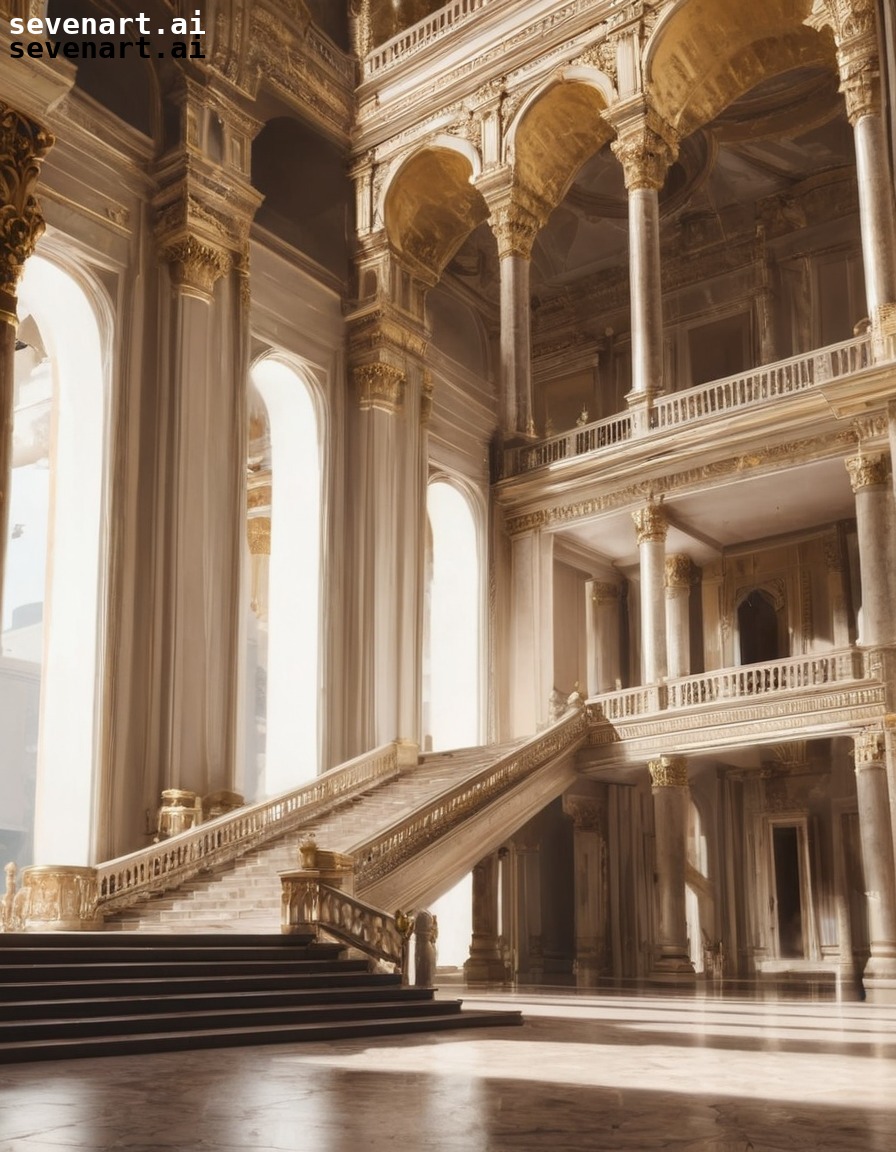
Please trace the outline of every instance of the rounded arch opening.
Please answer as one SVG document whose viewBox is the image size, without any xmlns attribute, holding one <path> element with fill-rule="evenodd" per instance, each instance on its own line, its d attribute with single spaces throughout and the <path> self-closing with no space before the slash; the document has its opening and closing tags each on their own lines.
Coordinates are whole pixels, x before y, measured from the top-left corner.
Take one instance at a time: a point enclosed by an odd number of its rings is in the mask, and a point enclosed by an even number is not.
<svg viewBox="0 0 896 1152">
<path fill-rule="evenodd" d="M 16 693 L 2 692 L 4 791 L 17 802 L 3 811 L 17 811 L 20 824 L 16 858 L 19 863 L 87 864 L 94 854 L 95 798 L 99 763 L 98 731 L 103 667 L 104 596 L 103 575 L 107 395 L 103 336 L 96 304 L 75 276 L 41 253 L 28 260 L 19 289 L 20 332 L 18 344 L 9 535 L 3 602 L 2 678 L 15 684 Z M 25 713 L 17 718 L 8 712 L 28 684 Z"/>
<path fill-rule="evenodd" d="M 256 794 L 269 796 L 292 788 L 317 774 L 320 760 L 320 641 L 322 556 L 322 487 L 321 416 L 313 385 L 304 371 L 287 360 L 269 354 L 256 362 L 251 369 L 251 385 L 265 415 L 269 454 L 268 461 L 267 507 L 257 502 L 250 509 L 250 565 L 263 570 L 250 572 L 250 636 L 254 634 L 258 661 L 249 691 L 248 712 L 263 732 L 263 742 L 254 742 L 259 761 L 247 764 L 247 784 L 255 777 Z M 252 520 L 268 516 L 267 549 L 253 546 Z"/>
</svg>

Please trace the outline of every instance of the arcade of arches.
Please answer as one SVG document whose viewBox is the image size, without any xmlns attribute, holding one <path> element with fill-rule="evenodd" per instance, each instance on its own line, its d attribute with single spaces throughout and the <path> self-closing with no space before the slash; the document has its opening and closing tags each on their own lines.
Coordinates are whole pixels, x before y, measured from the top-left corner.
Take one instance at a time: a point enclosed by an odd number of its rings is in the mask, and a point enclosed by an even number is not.
<svg viewBox="0 0 896 1152">
<path fill-rule="evenodd" d="M 896 743 L 896 502 L 891 452 L 896 443 L 896 27 L 888 0 L 461 0 L 430 2 L 233 0 L 203 7 L 203 58 L 131 60 L 134 88 L 104 60 L 0 57 L 0 360 L 3 619 L 0 664 L 0 847 L 15 863 L 90 866 L 143 848 L 160 834 L 161 793 L 190 797 L 190 821 L 268 797 L 393 740 L 420 752 L 520 740 L 555 723 L 569 701 L 586 706 L 587 735 L 575 752 L 574 777 L 506 827 L 473 871 L 471 978 L 593 986 L 606 979 L 738 980 L 800 974 L 896 994 Z M 64 4 L 0 0 L 4 38 L 10 16 L 67 14 Z M 141 9 L 167 25 L 175 5 L 146 0 Z M 83 8 L 99 16 L 134 6 L 94 0 Z"/>
</svg>

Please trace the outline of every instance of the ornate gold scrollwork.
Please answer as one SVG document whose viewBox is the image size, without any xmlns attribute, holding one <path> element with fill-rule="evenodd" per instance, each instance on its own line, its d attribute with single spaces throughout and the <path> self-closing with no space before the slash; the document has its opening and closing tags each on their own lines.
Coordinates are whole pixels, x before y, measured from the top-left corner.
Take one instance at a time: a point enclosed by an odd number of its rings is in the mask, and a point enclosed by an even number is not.
<svg viewBox="0 0 896 1152">
<path fill-rule="evenodd" d="M 686 787 L 688 783 L 687 761 L 685 757 L 676 755 L 670 756 L 665 755 L 648 762 L 652 788 L 669 787 Z"/>
<path fill-rule="evenodd" d="M 0 101 L 0 303 L 0 319 L 15 324 L 14 303 L 18 282 L 24 265 L 44 230 L 44 218 L 34 192 L 38 180 L 41 162 L 55 141 L 53 135 L 42 126 Z"/>
</svg>

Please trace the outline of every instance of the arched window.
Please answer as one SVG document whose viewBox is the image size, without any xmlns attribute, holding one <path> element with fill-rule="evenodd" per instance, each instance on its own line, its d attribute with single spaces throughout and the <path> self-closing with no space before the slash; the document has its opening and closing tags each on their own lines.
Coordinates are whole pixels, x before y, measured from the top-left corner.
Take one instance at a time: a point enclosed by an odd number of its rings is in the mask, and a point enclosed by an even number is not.
<svg viewBox="0 0 896 1152">
<path fill-rule="evenodd" d="M 424 707 L 431 747 L 435 750 L 475 745 L 482 739 L 481 674 L 482 629 L 481 625 L 482 581 L 477 523 L 469 499 L 456 485 L 446 479 L 436 479 L 428 486 L 427 503 L 431 542 L 431 562 L 428 592 L 428 669 L 424 663 L 425 689 Z"/>
<path fill-rule="evenodd" d="M 86 864 L 91 859 L 97 758 L 97 718 L 102 678 L 103 595 L 102 580 L 106 390 L 100 329 L 93 303 L 73 277 L 50 260 L 36 256 L 27 263 L 19 291 L 19 327 L 16 357 L 14 437 L 0 663 L 0 803 L 3 846 L 18 863 Z"/>
<path fill-rule="evenodd" d="M 257 502 L 249 508 L 250 566 L 267 568 L 265 573 L 250 572 L 251 613 L 250 648 L 254 634 L 256 658 L 255 674 L 248 677 L 247 727 L 264 727 L 262 772 L 254 764 L 247 765 L 247 793 L 255 779 L 257 795 L 274 795 L 316 775 L 319 769 L 321 528 L 321 482 L 322 460 L 319 420 L 314 394 L 306 378 L 287 362 L 268 355 L 253 366 L 251 377 L 254 410 L 250 415 L 250 453 L 256 451 L 261 427 L 266 460 L 250 459 L 250 506 L 252 502 L 252 468 L 269 469 L 268 554 L 265 563 L 251 541 L 264 533 L 252 528 L 252 521 L 264 517 L 265 507 Z"/>
</svg>

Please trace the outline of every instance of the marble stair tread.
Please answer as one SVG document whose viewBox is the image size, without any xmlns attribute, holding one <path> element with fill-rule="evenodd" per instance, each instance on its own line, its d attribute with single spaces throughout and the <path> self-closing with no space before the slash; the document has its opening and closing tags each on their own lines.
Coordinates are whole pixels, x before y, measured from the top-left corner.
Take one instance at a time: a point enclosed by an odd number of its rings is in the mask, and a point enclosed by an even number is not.
<svg viewBox="0 0 896 1152">
<path fill-rule="evenodd" d="M 61 1059 L 158 1051 L 165 1051 L 358 1038 L 373 1036 L 471 1028 L 518 1025 L 523 1021 L 518 1012 L 461 1011 L 447 1015 L 433 1013 L 410 1018 L 381 1017 L 357 1021 L 270 1025 L 263 1029 L 255 1027 L 232 1028 L 185 1032 L 164 1031 L 136 1036 L 126 1036 L 37 1040 L 32 1043 L 0 1043 L 0 1063 L 21 1063 L 26 1061 Z"/>
</svg>

